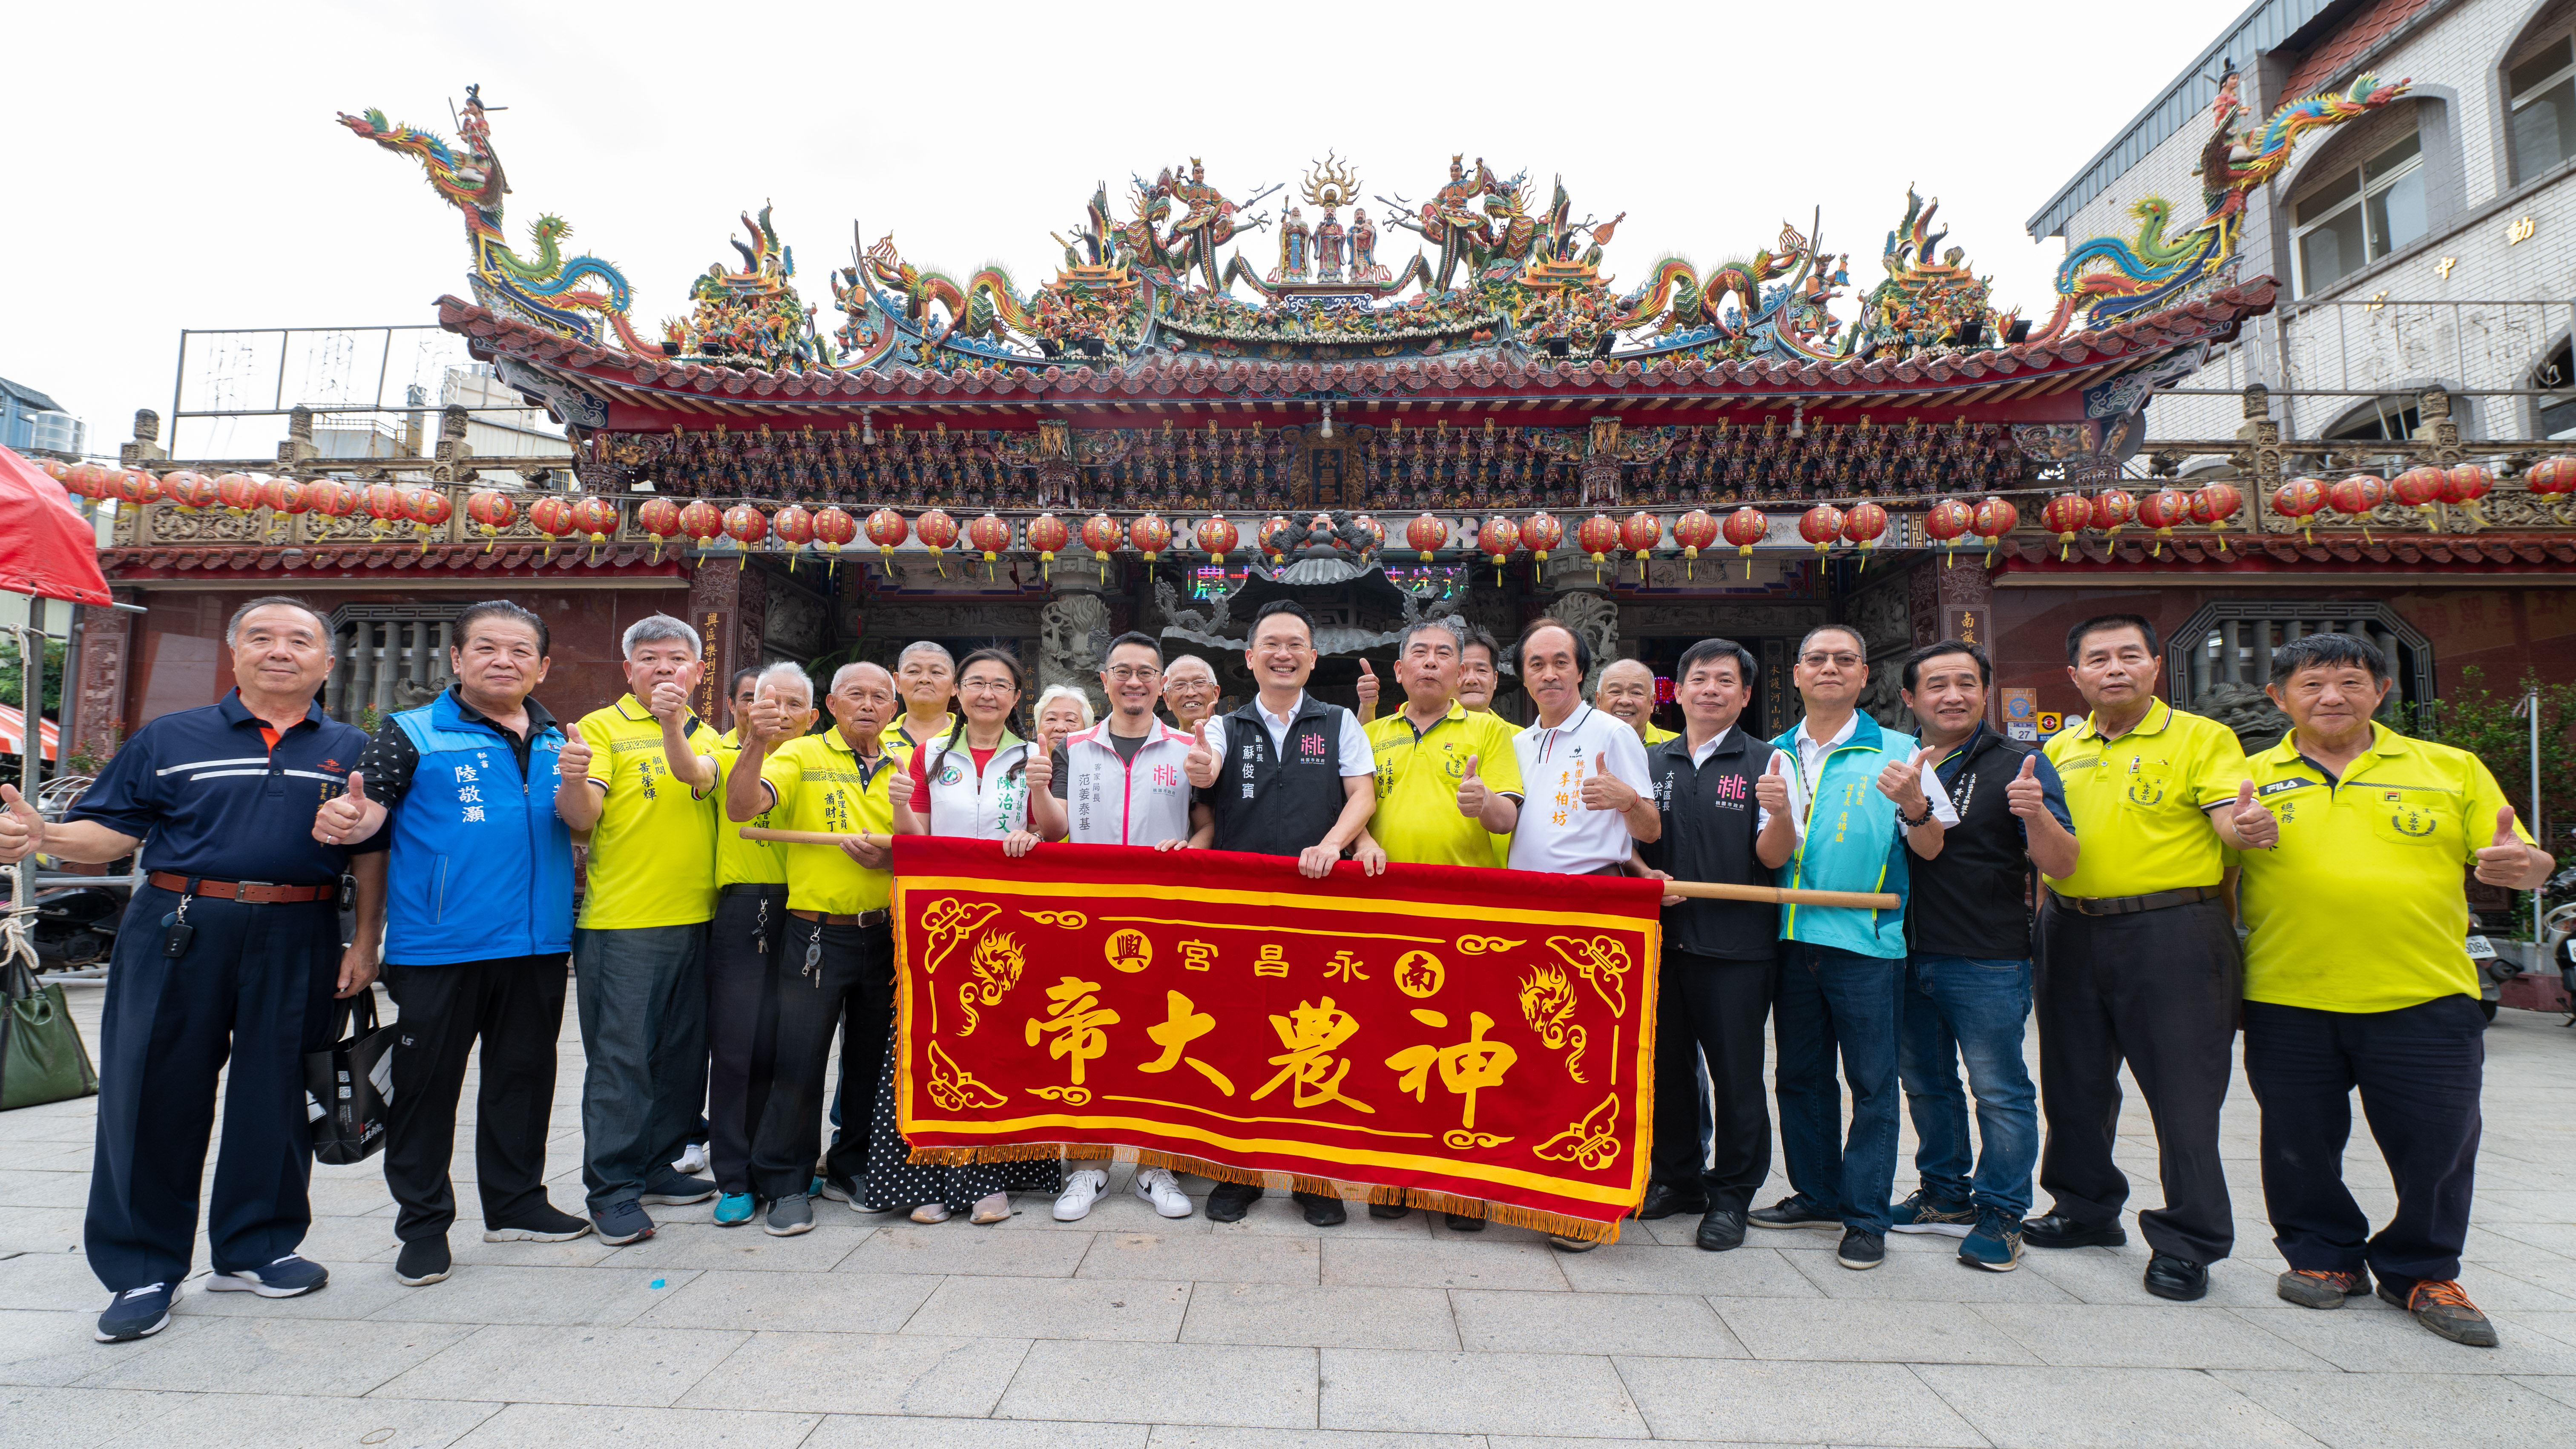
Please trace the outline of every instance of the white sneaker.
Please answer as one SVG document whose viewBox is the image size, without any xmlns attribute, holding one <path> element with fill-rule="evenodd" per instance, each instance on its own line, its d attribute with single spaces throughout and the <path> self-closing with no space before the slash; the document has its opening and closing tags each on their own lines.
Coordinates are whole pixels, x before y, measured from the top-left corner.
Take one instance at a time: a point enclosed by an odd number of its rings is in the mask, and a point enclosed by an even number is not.
<svg viewBox="0 0 2576 1449">
<path fill-rule="evenodd" d="M 671 1165 L 674 1171 L 684 1176 L 698 1176 L 708 1173 L 709 1165 L 705 1144 L 693 1143 Z"/>
<path fill-rule="evenodd" d="M 1052 1209 L 1055 1220 L 1062 1222 L 1079 1221 L 1087 1215 L 1096 1201 L 1107 1190 L 1107 1173 L 1097 1169 L 1084 1169 L 1071 1173 Z"/>
<path fill-rule="evenodd" d="M 1134 1180 L 1134 1191 L 1136 1195 L 1149 1201 L 1160 1215 L 1169 1218 L 1186 1218 L 1194 1210 L 1191 1200 L 1181 1189 L 1173 1172 L 1164 1168 L 1145 1168 L 1139 1170 Z"/>
</svg>

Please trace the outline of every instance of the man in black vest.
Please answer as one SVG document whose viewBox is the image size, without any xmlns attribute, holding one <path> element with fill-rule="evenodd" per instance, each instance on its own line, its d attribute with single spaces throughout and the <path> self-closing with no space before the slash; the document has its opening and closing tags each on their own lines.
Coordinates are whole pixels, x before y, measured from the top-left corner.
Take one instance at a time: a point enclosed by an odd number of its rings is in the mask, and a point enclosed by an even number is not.
<svg viewBox="0 0 2576 1449">
<path fill-rule="evenodd" d="M 1639 1217 L 1653 1219 L 1687 1211 L 1703 1213 L 1695 1241 L 1702 1250 L 1723 1251 L 1742 1245 L 1747 1209 L 1769 1172 L 1771 1129 L 1764 1083 L 1764 1027 L 1772 1002 L 1779 925 L 1773 904 L 1666 897 L 1657 1020 L 1654 1138 L 1650 1181 Z M 1661 879 L 1767 886 L 1792 852 L 1795 836 L 1755 804 L 1755 785 L 1770 767 L 1771 744 L 1735 726 L 1752 696 L 1756 665 L 1751 653 L 1730 639 L 1707 639 L 1686 649 L 1674 669 L 1686 730 L 1646 751 L 1663 833 L 1641 855 Z M 1713 1096 L 1699 1093 L 1698 1064 L 1705 1054 Z M 1702 1156 L 1713 1125 L 1713 1162 Z"/>
<path fill-rule="evenodd" d="M 1214 849 L 1297 857 L 1303 875 L 1323 879 L 1358 838 L 1374 810 L 1374 753 L 1357 718 L 1346 709 L 1313 699 L 1304 690 L 1316 660 L 1312 616 L 1294 601 L 1276 600 L 1262 607 L 1254 618 L 1247 653 L 1258 691 L 1255 700 L 1229 715 L 1199 723 L 1186 767 L 1190 781 L 1214 816 Z M 1265 1190 L 1258 1184 L 1220 1183 L 1208 1199 L 1208 1216 L 1218 1222 L 1239 1221 Z M 1342 1224 L 1347 1213 L 1339 1196 L 1295 1193 L 1307 1222 L 1318 1227 Z"/>
<path fill-rule="evenodd" d="M 1919 1189 L 1891 1210 L 1891 1231 L 1960 1237 L 1962 1262 L 1997 1272 L 2016 1267 L 2039 1143 L 2036 1097 L 2024 1058 L 2025 1029 L 2033 1000 L 2028 866 L 2061 878 L 2073 871 L 2079 854 L 2057 773 L 2039 751 L 2007 741 L 1984 724 L 1992 666 L 1979 645 L 1946 639 L 1917 650 L 1902 666 L 1902 699 L 1921 723 L 1921 737 L 1959 817 L 1935 858 L 1916 860 L 1906 922 L 1909 948 L 1899 1058 L 1900 1078 L 1918 1135 Z M 1964 1059 L 1975 1098 L 1979 1151 L 1971 1165 L 1967 1106 L 1955 1068 Z"/>
</svg>

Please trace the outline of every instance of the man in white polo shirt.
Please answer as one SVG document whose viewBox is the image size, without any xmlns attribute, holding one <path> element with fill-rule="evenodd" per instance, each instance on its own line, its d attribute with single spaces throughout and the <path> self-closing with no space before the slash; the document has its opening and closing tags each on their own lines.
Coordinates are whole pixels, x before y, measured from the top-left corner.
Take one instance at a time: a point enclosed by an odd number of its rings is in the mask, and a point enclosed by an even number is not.
<svg viewBox="0 0 2576 1449">
<path fill-rule="evenodd" d="M 1525 630 L 1513 649 L 1523 686 L 1537 710 L 1538 721 L 1515 736 L 1515 750 L 1526 794 L 1507 856 L 1510 869 L 1573 874 L 1623 874 L 1635 843 L 1658 840 L 1662 829 L 1641 738 L 1630 725 L 1584 702 L 1580 689 L 1591 663 L 1589 644 L 1562 621 L 1542 616 Z"/>
<path fill-rule="evenodd" d="M 1181 849 L 1204 845 L 1214 826 L 1208 806 L 1192 804 L 1186 759 L 1195 742 L 1192 733 L 1164 726 L 1152 712 L 1163 682 L 1161 646 L 1147 634 L 1131 631 L 1111 641 L 1099 679 L 1112 711 L 1100 724 L 1067 736 L 1054 761 L 1052 791 L 1066 804 L 1069 843 Z M 1069 1173 L 1052 1213 L 1059 1222 L 1084 1218 L 1109 1185 L 1105 1166 L 1085 1166 Z M 1133 1191 L 1167 1218 L 1189 1217 L 1192 1204 L 1169 1169 L 1149 1166 L 1136 1172 Z"/>
</svg>

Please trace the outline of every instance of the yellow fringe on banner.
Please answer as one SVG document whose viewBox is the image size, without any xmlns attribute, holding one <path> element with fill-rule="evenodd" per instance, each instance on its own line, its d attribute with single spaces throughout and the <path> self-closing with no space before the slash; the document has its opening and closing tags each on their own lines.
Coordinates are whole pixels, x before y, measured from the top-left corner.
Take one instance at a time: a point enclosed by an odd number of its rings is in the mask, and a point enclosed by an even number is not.
<svg viewBox="0 0 2576 1449">
<path fill-rule="evenodd" d="M 1234 1166 L 1184 1154 L 1100 1144 L 1028 1144 L 912 1149 L 908 1160 L 915 1165 L 949 1167 L 1062 1158 L 1069 1161 L 1109 1159 L 1247 1185 L 1270 1186 L 1275 1177 L 1288 1176 L 1292 1192 L 1348 1198 L 1349 1192 L 1341 1182 L 1304 1174 L 1284 1174 Z M 1602 1222 L 1436 1190 L 1352 1183 L 1368 1204 L 1395 1205 L 1454 1214 L 1593 1243 L 1619 1242 L 1621 1221 Z"/>
</svg>

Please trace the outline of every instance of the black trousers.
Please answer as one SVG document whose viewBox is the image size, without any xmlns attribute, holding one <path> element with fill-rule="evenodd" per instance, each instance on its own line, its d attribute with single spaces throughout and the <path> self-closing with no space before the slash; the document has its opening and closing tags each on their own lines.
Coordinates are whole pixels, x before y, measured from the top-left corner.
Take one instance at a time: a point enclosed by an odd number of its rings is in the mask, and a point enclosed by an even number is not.
<svg viewBox="0 0 2576 1449">
<path fill-rule="evenodd" d="M 2401 1293 L 2420 1280 L 2456 1280 L 2470 1216 L 2475 1161 L 2481 1134 L 2484 1017 L 2475 996 L 2453 995 L 2379 1013 L 2342 1013 L 2251 1001 L 2244 1006 L 2246 1072 L 2261 1107 L 2261 1160 L 2266 1205 L 2283 1258 L 2295 1269 L 2353 1272 L 2365 1267 Z M 2350 1094 L 2357 1085 L 2371 1131 L 2393 1178 L 2398 1207 L 2388 1225 L 2365 1241 L 2370 1225 L 2343 1181 L 2343 1156 L 2351 1128 Z"/>
<path fill-rule="evenodd" d="M 2232 1250 L 2233 1220 L 2219 1149 L 2219 1118 L 2232 1073 L 2232 1046 L 2241 995 L 2241 959 L 2232 921 L 2219 900 L 2115 916 L 2085 916 L 2052 899 L 2040 914 L 2035 999 L 2046 1137 L 2037 1180 L 2060 1214 L 2088 1224 L 2115 1222 L 2128 1197 L 2129 1182 L 2113 1161 L 2113 1147 L 2123 1100 L 2117 1073 L 2125 1060 L 2145 1099 L 2155 1128 L 2165 1206 L 2138 1213 L 2140 1230 L 2152 1249 L 2207 1265 Z"/>
<path fill-rule="evenodd" d="M 1771 1010 L 1777 966 L 1773 959 L 1741 963 L 1666 947 L 1659 980 L 1651 1181 L 1682 1189 L 1704 1187 L 1712 1208 L 1744 1212 L 1766 1179 L 1771 1159 L 1771 1123 L 1764 1081 L 1765 1024 Z M 1697 1066 L 1706 1057 L 1711 1088 L 1709 1120 L 1703 1121 Z M 1713 1152 L 1705 1166 L 1701 1154 L 1703 1128 L 1713 1128 Z"/>
<path fill-rule="evenodd" d="M 871 1121 L 893 1019 L 893 951 L 890 925 L 842 926 L 790 918 L 777 971 L 776 1045 L 772 1083 L 755 1133 L 751 1157 L 751 1192 L 770 1199 L 807 1192 L 822 1145 L 821 1117 L 831 1046 L 846 1014 L 851 1022 L 844 1044 L 843 1131 L 824 1167 L 830 1178 L 853 1182 L 865 1169 Z"/>
<path fill-rule="evenodd" d="M 775 970 L 788 919 L 786 885 L 733 885 L 721 889 L 710 927 L 706 982 L 709 1062 L 707 1120 L 710 1167 L 719 1189 L 726 1194 L 750 1194 L 751 1139 L 771 1087 L 777 1012 Z"/>
<path fill-rule="evenodd" d="M 302 1068 L 304 1054 L 328 1046 L 339 1015 L 333 993 L 341 950 L 336 913 L 329 902 L 256 905 L 200 896 L 188 903 L 194 938 L 180 959 L 166 955 L 164 917 L 177 910 L 180 895 L 148 884 L 136 890 L 116 939 L 100 1027 L 95 1147 L 84 1232 L 86 1262 L 111 1293 L 161 1282 L 176 1286 L 189 1275 L 220 1076 L 224 1124 L 205 1221 L 211 1258 L 218 1271 L 262 1267 L 299 1246 L 308 1228 L 311 1145 Z"/>
<path fill-rule="evenodd" d="M 475 1141 L 476 1183 L 486 1226 L 512 1223 L 549 1204 L 542 1180 L 568 979 L 565 953 L 437 965 L 386 965 L 382 977 L 399 1011 L 384 1161 L 386 1184 L 397 1205 L 396 1235 L 404 1241 L 445 1236 L 455 1220 L 456 1206 L 450 1174 L 458 1106 L 467 1064 L 479 1037 L 481 1048 Z"/>
</svg>

